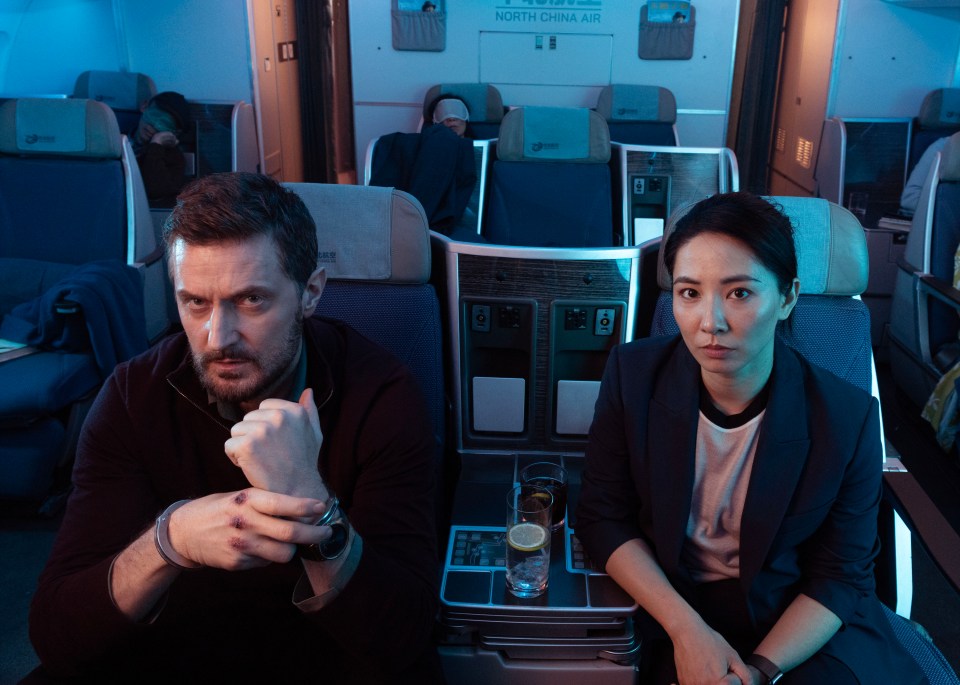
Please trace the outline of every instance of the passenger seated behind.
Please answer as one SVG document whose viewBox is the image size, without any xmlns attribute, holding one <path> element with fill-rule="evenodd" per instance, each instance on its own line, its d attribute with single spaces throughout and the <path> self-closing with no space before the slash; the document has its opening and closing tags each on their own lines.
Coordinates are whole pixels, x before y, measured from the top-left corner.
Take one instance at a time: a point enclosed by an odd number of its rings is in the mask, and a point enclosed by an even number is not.
<svg viewBox="0 0 960 685">
<path fill-rule="evenodd" d="M 177 195 L 186 183 L 184 154 L 179 147 L 182 137 L 188 132 L 190 119 L 188 106 L 184 96 L 179 93 L 168 91 L 153 96 L 145 106 L 132 144 L 137 158 L 149 202 L 152 207 L 172 207 Z"/>
<path fill-rule="evenodd" d="M 431 229 L 449 235 L 460 230 L 472 230 L 475 236 L 476 216 L 465 216 L 477 179 L 472 142 L 464 138 L 469 115 L 465 104 L 458 98 L 443 96 L 436 101 L 432 110 L 436 124 L 422 128 L 420 133 L 393 133 L 382 136 L 377 140 L 371 165 L 370 185 L 396 188 L 412 194 L 423 206 Z"/>
<path fill-rule="evenodd" d="M 901 196 L 900 203 L 900 214 L 911 218 L 916 210 L 923 184 L 933 163 L 936 153 L 943 151 L 949 136 L 946 136 L 935 141 L 928 146 L 909 175 L 908 179 Z"/>
<path fill-rule="evenodd" d="M 31 607 L 30 634 L 43 666 L 30 682 L 47 682 L 46 677 L 83 677 L 82 682 L 427 682 L 440 681 L 439 661 L 430 640 L 438 594 L 434 506 L 435 438 L 418 383 L 397 359 L 341 322 L 312 315 L 325 285 L 325 272 L 317 263 L 317 228 L 302 199 L 265 175 L 230 173 L 205 176 L 184 190 L 163 229 L 169 267 L 184 330 L 116 369 L 102 389 L 82 430 L 66 514 Z"/>
<path fill-rule="evenodd" d="M 591 558 L 627 591 L 647 613 L 637 618 L 652 648 L 653 683 L 767 683 L 784 670 L 783 684 L 893 683 L 914 685 L 925 681 L 911 657 L 900 646 L 874 593 L 873 561 L 876 554 L 881 451 L 878 407 L 872 396 L 805 361 L 774 335 L 779 322 L 788 320 L 799 296 L 798 264 L 790 220 L 764 199 L 743 192 L 705 198 L 678 220 L 663 249 L 680 336 L 642 339 L 613 349 L 605 371 L 589 436 L 577 518 L 577 534 Z"/>
<path fill-rule="evenodd" d="M 448 95 L 440 95 L 428 109 L 431 114 L 433 124 L 442 124 L 462 138 L 473 138 L 472 132 L 469 131 L 469 111 L 465 102 L 459 97 Z"/>
</svg>

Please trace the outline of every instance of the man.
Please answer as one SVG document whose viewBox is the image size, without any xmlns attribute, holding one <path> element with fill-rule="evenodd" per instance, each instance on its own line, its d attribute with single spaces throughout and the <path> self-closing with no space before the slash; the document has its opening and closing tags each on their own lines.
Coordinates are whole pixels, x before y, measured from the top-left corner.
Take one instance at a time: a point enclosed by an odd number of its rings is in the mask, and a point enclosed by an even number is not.
<svg viewBox="0 0 960 685">
<path fill-rule="evenodd" d="M 31 634 L 44 674 L 158 680 L 166 682 L 433 682 L 441 679 L 430 635 L 436 608 L 437 557 L 433 511 L 434 440 L 417 382 L 397 360 L 343 324 L 311 316 L 324 287 L 325 273 L 318 267 L 315 225 L 301 199 L 268 177 L 251 174 L 220 174 L 200 179 L 183 191 L 163 233 L 183 331 L 115 370 L 94 404 L 79 443 L 72 498 L 31 610 Z"/>
</svg>

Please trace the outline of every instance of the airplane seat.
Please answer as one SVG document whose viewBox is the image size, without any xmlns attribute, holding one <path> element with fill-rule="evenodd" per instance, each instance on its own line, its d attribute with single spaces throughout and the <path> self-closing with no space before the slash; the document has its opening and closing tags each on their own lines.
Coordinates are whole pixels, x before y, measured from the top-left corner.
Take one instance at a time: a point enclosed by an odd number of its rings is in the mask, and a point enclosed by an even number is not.
<svg viewBox="0 0 960 685">
<path fill-rule="evenodd" d="M 956 361 L 958 355 L 957 344 L 960 320 L 957 315 L 960 299 L 953 285 L 955 255 L 960 241 L 960 133 L 955 133 L 948 140 L 943 150 L 935 158 L 921 191 L 919 203 L 908 236 L 903 258 L 900 262 L 893 297 L 890 329 L 891 349 L 891 364 L 895 382 L 915 405 L 923 406 L 941 377 Z"/>
<path fill-rule="evenodd" d="M 152 77 L 145 74 L 133 72 L 93 70 L 80 73 L 75 82 L 72 98 L 89 99 L 102 102 L 112 109 L 116 115 L 121 134 L 132 136 L 136 130 L 140 120 L 141 108 L 158 91 Z"/>
<path fill-rule="evenodd" d="M 434 85 L 426 91 L 423 102 L 421 128 L 432 123 L 433 109 L 436 102 L 441 96 L 457 96 L 465 102 L 470 116 L 469 128 L 475 140 L 490 140 L 498 137 L 500 125 L 505 113 L 501 94 L 495 86 L 485 83 L 448 83 Z"/>
<path fill-rule="evenodd" d="M 930 144 L 943 137 L 949 137 L 960 130 L 960 88 L 941 88 L 929 92 L 924 98 L 917 117 L 914 122 L 910 154 L 908 165 L 908 172 L 912 170 Z"/>
<path fill-rule="evenodd" d="M 676 99 L 671 91 L 660 86 L 629 84 L 611 84 L 601 88 L 595 110 L 607 121 L 611 142 L 631 144 L 669 146 L 678 145 L 676 129 Z"/>
<path fill-rule="evenodd" d="M 487 242 L 503 245 L 541 247 L 608 247 L 623 244 L 622 237 L 614 237 L 612 180 L 609 164 L 611 149 L 607 124 L 597 112 L 584 108 L 522 107 L 510 111 L 503 119 L 491 175 L 486 212 L 480 233 Z"/>
<path fill-rule="evenodd" d="M 419 382 L 429 408 L 437 444 L 437 487 L 438 527 L 444 523 L 447 504 L 443 495 L 447 417 L 439 304 L 435 290 L 430 283 L 431 263 L 429 230 L 424 209 L 412 195 L 392 188 L 314 183 L 284 183 L 302 198 L 317 223 L 320 261 L 327 273 L 327 284 L 315 313 L 344 321 L 361 333 L 390 351 L 409 367 Z"/>
<path fill-rule="evenodd" d="M 790 321 L 781 323 L 777 331 L 779 337 L 807 360 L 879 398 L 879 389 L 875 382 L 871 344 L 869 310 L 857 296 L 866 289 L 869 263 L 866 241 L 859 220 L 848 210 L 821 198 L 772 197 L 791 220 L 794 226 L 801 291 Z M 944 657 L 932 643 L 924 639 L 909 620 L 884 606 L 885 612 L 899 641 L 917 662 L 932 683 L 957 683 L 956 678 Z M 672 313 L 671 296 L 672 286 L 661 256 L 658 265 L 658 279 L 662 292 L 658 300 L 652 335 L 676 334 L 680 332 Z M 668 239 L 676 222 L 688 208 L 682 208 L 672 215 L 664 233 L 664 240 Z M 884 597 L 878 583 L 878 593 L 883 601 L 902 599 Z M 886 514 L 881 506 L 881 518 Z"/>
<path fill-rule="evenodd" d="M 53 484 L 55 469 L 68 463 L 82 418 L 97 389 L 116 364 L 146 348 L 150 331 L 160 334 L 166 327 L 162 266 L 141 185 L 142 211 L 130 206 L 137 197 L 129 163 L 129 142 L 120 134 L 115 115 L 107 105 L 92 100 L 27 98 L 7 101 L 0 108 L 0 268 L 2 273 L 0 337 L 20 344 L 6 345 L 0 356 L 0 453 L 0 497 L 31 499 L 43 498 Z M 138 223 L 135 216 L 146 217 L 146 223 Z"/>
</svg>

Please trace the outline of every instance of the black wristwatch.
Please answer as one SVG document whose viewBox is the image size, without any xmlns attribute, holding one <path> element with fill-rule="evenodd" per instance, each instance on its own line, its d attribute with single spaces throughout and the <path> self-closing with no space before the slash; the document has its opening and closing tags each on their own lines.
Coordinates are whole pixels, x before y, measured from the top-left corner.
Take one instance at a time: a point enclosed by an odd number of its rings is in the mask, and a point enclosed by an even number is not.
<svg viewBox="0 0 960 685">
<path fill-rule="evenodd" d="M 758 654 L 753 654 L 745 660 L 746 664 L 757 669 L 765 679 L 765 683 L 771 685 L 778 682 L 783 676 L 783 673 L 778 666 L 768 659 Z"/>
<path fill-rule="evenodd" d="M 299 556 L 314 561 L 328 561 L 336 559 L 342 555 L 347 546 L 349 539 L 349 523 L 346 516 L 340 508 L 338 498 L 332 493 L 327 503 L 327 508 L 323 515 L 314 525 L 319 526 L 331 526 L 331 536 L 326 540 L 318 544 L 299 545 Z"/>
</svg>

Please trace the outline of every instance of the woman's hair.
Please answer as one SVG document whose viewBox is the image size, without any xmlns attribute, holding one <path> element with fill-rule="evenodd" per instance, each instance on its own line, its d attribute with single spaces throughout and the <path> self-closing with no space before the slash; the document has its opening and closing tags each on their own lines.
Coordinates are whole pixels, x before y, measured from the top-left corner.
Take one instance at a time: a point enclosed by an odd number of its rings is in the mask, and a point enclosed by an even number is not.
<svg viewBox="0 0 960 685">
<path fill-rule="evenodd" d="M 780 292 L 784 294 L 789 290 L 798 273 L 796 250 L 791 222 L 777 207 L 761 197 L 745 192 L 715 194 L 697 203 L 677 221 L 664 249 L 664 264 L 672 278 L 676 255 L 683 246 L 699 235 L 709 233 L 724 235 L 739 241 L 752 252 L 760 263 L 776 277 Z"/>
<path fill-rule="evenodd" d="M 302 291 L 317 265 L 318 242 L 314 220 L 300 197 L 268 176 L 244 172 L 210 174 L 198 179 L 186 187 L 178 196 L 176 206 L 163 226 L 163 238 L 168 254 L 174 242 L 179 239 L 190 245 L 208 245 L 231 242 L 240 242 L 262 235 L 269 236 L 277 250 L 283 271 Z"/>
</svg>

